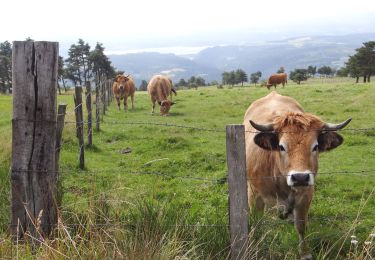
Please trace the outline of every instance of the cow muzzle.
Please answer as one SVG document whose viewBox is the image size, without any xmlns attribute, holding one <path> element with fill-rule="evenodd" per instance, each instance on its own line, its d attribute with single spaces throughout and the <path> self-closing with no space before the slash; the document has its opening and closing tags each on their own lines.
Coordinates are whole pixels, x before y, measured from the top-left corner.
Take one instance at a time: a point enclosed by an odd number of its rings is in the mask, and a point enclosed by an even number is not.
<svg viewBox="0 0 375 260">
<path fill-rule="evenodd" d="M 287 182 L 288 186 L 294 187 L 303 186 L 313 186 L 314 184 L 314 174 L 310 171 L 300 172 L 294 171 L 290 171 L 287 177 Z"/>
</svg>

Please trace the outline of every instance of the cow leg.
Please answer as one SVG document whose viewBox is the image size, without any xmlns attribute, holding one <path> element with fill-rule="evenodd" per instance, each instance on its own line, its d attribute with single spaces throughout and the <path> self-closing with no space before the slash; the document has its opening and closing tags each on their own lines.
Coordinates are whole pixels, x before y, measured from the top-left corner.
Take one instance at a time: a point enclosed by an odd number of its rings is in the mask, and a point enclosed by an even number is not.
<svg viewBox="0 0 375 260">
<path fill-rule="evenodd" d="M 118 106 L 119 111 L 120 109 L 120 98 L 118 97 L 116 97 L 117 102 Z"/>
<path fill-rule="evenodd" d="M 264 212 L 265 204 L 263 200 L 260 195 L 255 194 L 250 184 L 248 182 L 248 202 L 250 210 L 253 211 L 254 208 L 257 213 L 262 213 Z"/>
<path fill-rule="evenodd" d="M 151 114 L 154 114 L 155 102 L 156 101 L 152 101 L 152 109 Z"/>
<path fill-rule="evenodd" d="M 134 95 L 135 94 L 131 95 L 132 109 L 133 111 L 134 109 Z"/>
<path fill-rule="evenodd" d="M 124 99 L 124 110 L 127 111 L 128 110 L 127 103 L 127 98 L 129 97 L 125 96 Z"/>
<path fill-rule="evenodd" d="M 299 235 L 299 250 L 301 257 L 301 259 L 312 259 L 312 257 L 309 251 L 309 249 L 304 235 L 307 222 L 307 217 L 312 197 L 312 188 L 309 193 L 309 191 L 300 195 L 298 193 L 295 198 L 294 219 L 295 227 Z"/>
</svg>

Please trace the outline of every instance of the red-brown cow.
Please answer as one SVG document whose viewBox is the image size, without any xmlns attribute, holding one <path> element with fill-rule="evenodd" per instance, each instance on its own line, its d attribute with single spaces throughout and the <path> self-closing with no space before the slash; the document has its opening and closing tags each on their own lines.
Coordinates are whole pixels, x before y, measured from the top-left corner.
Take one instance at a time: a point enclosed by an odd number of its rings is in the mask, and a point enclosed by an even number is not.
<svg viewBox="0 0 375 260">
<path fill-rule="evenodd" d="M 120 100 L 124 99 L 124 110 L 128 110 L 127 101 L 127 100 L 129 96 L 131 97 L 132 105 L 132 109 L 134 109 L 134 103 L 135 85 L 133 80 L 129 75 L 127 76 L 121 75 L 117 75 L 114 82 L 112 87 L 113 93 L 117 101 L 118 107 L 120 111 Z"/>
<path fill-rule="evenodd" d="M 176 95 L 176 91 L 172 88 L 171 80 L 167 77 L 162 75 L 156 75 L 154 76 L 153 76 L 149 83 L 147 87 L 148 92 L 150 96 L 152 104 L 152 114 L 154 113 L 155 103 L 156 101 L 160 106 L 160 114 L 163 115 L 168 115 L 171 106 L 175 104 L 175 103 L 169 100 L 168 99 L 168 95 L 169 97 L 173 91 Z"/>
<path fill-rule="evenodd" d="M 269 77 L 266 85 L 269 90 L 271 86 L 274 86 L 276 90 L 276 86 L 279 84 L 282 84 L 283 86 L 284 87 L 287 82 L 287 74 L 285 73 L 277 73 L 279 74 L 274 74 Z"/>
<path fill-rule="evenodd" d="M 248 196 L 250 208 L 254 210 L 262 211 L 267 208 L 277 208 L 281 218 L 287 218 L 293 220 L 300 239 L 300 251 L 303 259 L 310 259 L 311 255 L 304 239 L 304 235 L 308 212 L 313 195 L 315 181 L 318 170 L 318 156 L 320 152 L 324 152 L 335 148 L 342 144 L 343 139 L 336 131 L 345 127 L 352 120 L 349 119 L 339 124 L 324 123 L 321 119 L 314 115 L 306 113 L 298 102 L 292 98 L 280 95 L 273 91 L 268 95 L 253 102 L 247 110 L 244 117 L 246 145 L 246 156 L 248 187 Z"/>
</svg>

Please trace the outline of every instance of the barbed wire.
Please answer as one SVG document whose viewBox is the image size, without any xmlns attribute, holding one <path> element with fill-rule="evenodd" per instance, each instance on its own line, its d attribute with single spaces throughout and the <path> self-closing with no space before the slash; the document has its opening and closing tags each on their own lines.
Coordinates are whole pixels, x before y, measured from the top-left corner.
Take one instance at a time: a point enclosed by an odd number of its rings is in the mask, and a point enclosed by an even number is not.
<svg viewBox="0 0 375 260">
<path fill-rule="evenodd" d="M 58 171 L 52 170 L 46 170 L 14 169 L 10 169 L 11 172 L 29 172 L 42 173 L 65 174 L 69 174 L 76 173 L 80 172 L 90 174 L 98 174 L 111 172 L 114 173 L 121 173 L 139 175 L 155 175 L 169 178 L 174 179 L 184 179 L 200 181 L 207 182 L 215 184 L 223 184 L 227 182 L 227 177 L 225 176 L 221 178 L 216 179 L 190 176 L 184 176 L 156 171 L 148 171 L 144 170 L 136 171 L 118 168 L 118 169 L 111 168 L 106 170 L 87 170 L 89 171 L 83 170 L 62 170 Z M 347 171 L 349 170 L 326 172 L 319 173 L 316 175 L 328 175 L 332 176 L 336 174 L 341 174 L 348 175 L 352 174 L 360 176 L 370 176 L 363 174 L 370 173 L 375 173 L 375 169 L 366 169 L 368 170 L 352 171 Z M 265 179 L 272 180 L 272 179 L 276 180 L 280 178 L 286 179 L 287 175 L 279 175 L 277 176 L 264 176 L 251 178 L 247 178 L 247 180 L 256 180 Z"/>
<path fill-rule="evenodd" d="M 142 125 L 155 126 L 172 127 L 202 131 L 213 132 L 226 133 L 226 129 L 210 128 L 200 127 L 196 126 L 182 125 L 168 123 L 148 122 L 135 121 L 131 122 L 111 121 L 104 121 L 104 122 L 93 119 L 90 123 L 95 124 L 98 122 L 102 125 L 102 124 L 115 125 Z M 374 131 L 375 127 L 368 128 L 361 128 L 341 129 L 336 131 L 346 131 L 359 132 Z M 17 121 L 38 122 L 38 123 L 45 122 L 57 122 L 52 120 L 37 120 L 21 118 L 14 118 L 13 121 Z M 312 130 L 304 130 L 293 132 L 282 131 L 276 132 L 278 131 L 272 131 L 272 133 L 298 133 L 302 132 L 323 131 L 320 129 L 316 129 Z M 86 119 L 82 121 L 64 121 L 64 124 L 68 125 L 69 124 L 74 124 L 87 125 L 88 123 Z M 246 130 L 243 132 L 253 133 L 257 134 L 262 132 L 258 131 L 250 131 Z M 62 114 L 57 114 L 60 115 Z"/>
</svg>

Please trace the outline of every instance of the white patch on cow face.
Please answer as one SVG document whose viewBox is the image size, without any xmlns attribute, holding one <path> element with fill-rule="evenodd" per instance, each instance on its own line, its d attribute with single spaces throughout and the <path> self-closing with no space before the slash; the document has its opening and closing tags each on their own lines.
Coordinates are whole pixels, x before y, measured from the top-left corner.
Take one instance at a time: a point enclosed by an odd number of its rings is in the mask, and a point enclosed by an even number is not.
<svg viewBox="0 0 375 260">
<path fill-rule="evenodd" d="M 309 186 L 313 186 L 315 182 L 314 179 L 314 175 L 310 170 L 302 171 L 298 171 L 292 170 L 288 172 L 287 179 L 287 185 L 292 187 L 293 185 L 294 187 L 294 182 L 292 180 L 292 176 L 295 174 L 308 174 L 309 176 L 309 180 L 307 185 Z"/>
</svg>

